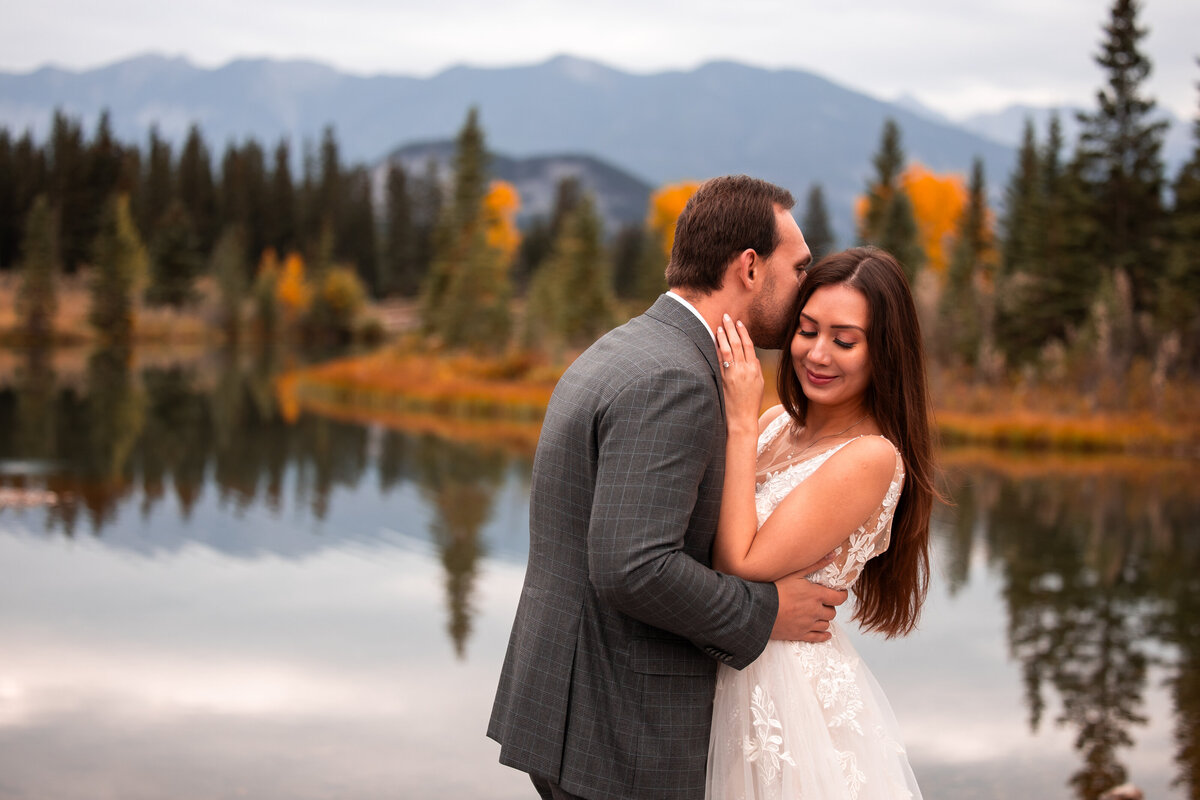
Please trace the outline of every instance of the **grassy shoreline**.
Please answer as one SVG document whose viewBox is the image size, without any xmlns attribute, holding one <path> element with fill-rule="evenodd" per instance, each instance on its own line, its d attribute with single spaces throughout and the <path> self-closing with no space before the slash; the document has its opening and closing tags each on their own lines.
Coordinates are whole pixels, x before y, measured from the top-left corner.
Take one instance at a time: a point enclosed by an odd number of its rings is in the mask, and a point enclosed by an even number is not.
<svg viewBox="0 0 1200 800">
<path fill-rule="evenodd" d="M 411 342 L 365 356 L 343 359 L 287 373 L 280 381 L 280 392 L 297 408 L 324 415 L 399 426 L 436 427 L 461 436 L 478 427 L 483 438 L 500 437 L 532 448 L 553 386 L 563 369 L 517 356 L 490 360 L 418 350 Z M 990 388 L 990 408 L 980 408 L 976 398 L 966 410 L 952 402 L 968 393 L 948 390 L 940 395 L 952 403 L 937 407 L 936 420 L 946 449 L 983 448 L 1027 453 L 1122 454 L 1171 459 L 1200 460 L 1200 415 L 1184 413 L 1165 419 L 1151 409 L 1088 412 L 1062 411 L 1052 396 L 1000 386 Z M 770 377 L 764 407 L 776 403 Z M 768 357 L 764 366 L 771 372 L 774 365 Z"/>
<path fill-rule="evenodd" d="M 377 321 L 389 344 L 369 354 L 288 371 L 276 383 L 281 402 L 290 415 L 302 410 L 343 419 L 435 431 L 453 438 L 501 439 L 518 449 L 532 450 L 553 387 L 564 368 L 523 353 L 488 359 L 439 352 L 411 333 L 415 323 L 415 305 L 410 299 L 371 304 L 364 316 Z M 1069 379 L 1053 385 L 1008 380 L 984 386 L 966 376 L 935 369 L 932 375 L 938 427 L 947 448 L 983 447 L 1015 452 L 1120 453 L 1200 461 L 1200 384 L 1173 382 L 1157 387 L 1146 375 L 1130 375 L 1087 393 L 1076 390 Z M 135 350 L 144 355 L 219 347 L 223 339 L 211 324 L 213 286 L 198 286 L 200 301 L 184 310 L 138 307 L 134 335 Z M 90 298 L 85 274 L 60 278 L 52 348 L 81 362 L 98 340 L 88 321 Z M 0 276 L 0 348 L 23 346 L 14 309 L 18 283 L 15 275 Z M 763 353 L 764 368 L 772 372 L 779 354 Z M 773 380 L 768 376 L 765 405 L 774 404 Z M 0 370 L 13 358 L 0 352 Z"/>
</svg>

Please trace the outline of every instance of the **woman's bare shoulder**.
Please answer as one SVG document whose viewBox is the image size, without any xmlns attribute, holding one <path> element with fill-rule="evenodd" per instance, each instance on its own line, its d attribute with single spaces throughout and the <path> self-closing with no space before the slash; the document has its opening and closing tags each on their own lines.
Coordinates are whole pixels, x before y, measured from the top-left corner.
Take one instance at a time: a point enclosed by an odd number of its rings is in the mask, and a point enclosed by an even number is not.
<svg viewBox="0 0 1200 800">
<path fill-rule="evenodd" d="M 864 477 L 871 476 L 890 482 L 897 466 L 899 455 L 898 450 L 891 441 L 881 435 L 862 435 L 850 441 L 831 457 L 825 466 L 829 466 L 832 470 L 854 472 Z"/>
<path fill-rule="evenodd" d="M 759 423 L 759 430 L 760 434 L 776 419 L 785 412 L 782 404 L 777 404 L 766 411 L 760 416 Z"/>
</svg>

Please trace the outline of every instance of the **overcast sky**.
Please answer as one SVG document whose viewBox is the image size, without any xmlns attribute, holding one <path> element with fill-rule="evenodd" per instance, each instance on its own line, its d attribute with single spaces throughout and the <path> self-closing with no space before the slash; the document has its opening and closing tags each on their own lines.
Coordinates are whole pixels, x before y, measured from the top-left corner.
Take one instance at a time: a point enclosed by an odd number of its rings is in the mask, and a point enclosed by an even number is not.
<svg viewBox="0 0 1200 800">
<path fill-rule="evenodd" d="M 241 57 L 305 58 L 356 73 L 426 76 L 457 64 L 488 66 L 532 64 L 563 53 L 594 59 L 631 72 L 689 69 L 712 59 L 730 59 L 766 68 L 791 67 L 814 71 L 841 84 L 889 100 L 906 93 L 953 118 L 1014 103 L 1091 105 L 1104 76 L 1094 62 L 1111 0 L 908 0 L 849 0 L 843 3 L 811 0 L 693 0 L 689 3 L 647 0 L 217 0 L 200 3 L 151 0 L 0 0 L 0 71 L 25 72 L 47 64 L 83 70 L 149 52 L 184 56 L 200 66 L 215 67 Z M 1200 77 L 1200 2 L 1196 0 L 1143 0 L 1140 22 L 1151 30 L 1141 45 L 1155 67 L 1148 88 L 1157 101 L 1185 119 L 1195 117 Z"/>
</svg>

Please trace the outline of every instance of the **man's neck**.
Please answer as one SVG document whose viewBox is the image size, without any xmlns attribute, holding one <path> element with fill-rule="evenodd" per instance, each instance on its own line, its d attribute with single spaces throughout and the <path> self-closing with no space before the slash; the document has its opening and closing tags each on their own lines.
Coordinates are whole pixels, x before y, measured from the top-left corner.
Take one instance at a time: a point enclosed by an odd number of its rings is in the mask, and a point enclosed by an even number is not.
<svg viewBox="0 0 1200 800">
<path fill-rule="evenodd" d="M 718 327 L 724 324 L 723 315 L 727 313 L 735 320 L 741 318 L 745 321 L 744 317 L 746 310 L 738 307 L 721 291 L 708 294 L 672 288 L 670 291 L 685 299 L 696 310 L 709 326 L 714 335 Z"/>
</svg>

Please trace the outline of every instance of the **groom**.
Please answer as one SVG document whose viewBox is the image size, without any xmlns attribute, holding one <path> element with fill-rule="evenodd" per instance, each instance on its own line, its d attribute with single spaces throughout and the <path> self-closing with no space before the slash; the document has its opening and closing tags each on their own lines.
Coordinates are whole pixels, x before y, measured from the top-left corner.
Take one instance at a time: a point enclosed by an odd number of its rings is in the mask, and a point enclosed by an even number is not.
<svg viewBox="0 0 1200 800">
<path fill-rule="evenodd" d="M 547 410 L 535 458 L 531 486 L 529 563 L 487 733 L 501 743 L 500 762 L 529 773 L 542 798 L 702 798 L 717 661 L 741 669 L 758 657 L 769 638 L 820 641 L 828 638 L 828 623 L 847 594 L 811 584 L 798 574 L 767 584 L 747 582 L 709 569 L 723 483 L 725 424 L 715 331 L 724 313 L 746 322 L 753 340 L 773 349 L 787 344 L 792 306 L 811 253 L 790 212 L 794 200 L 787 190 L 743 175 L 705 181 L 680 213 L 666 276 L 670 288 L 644 314 L 605 335 L 576 360 L 559 381 Z"/>
</svg>

